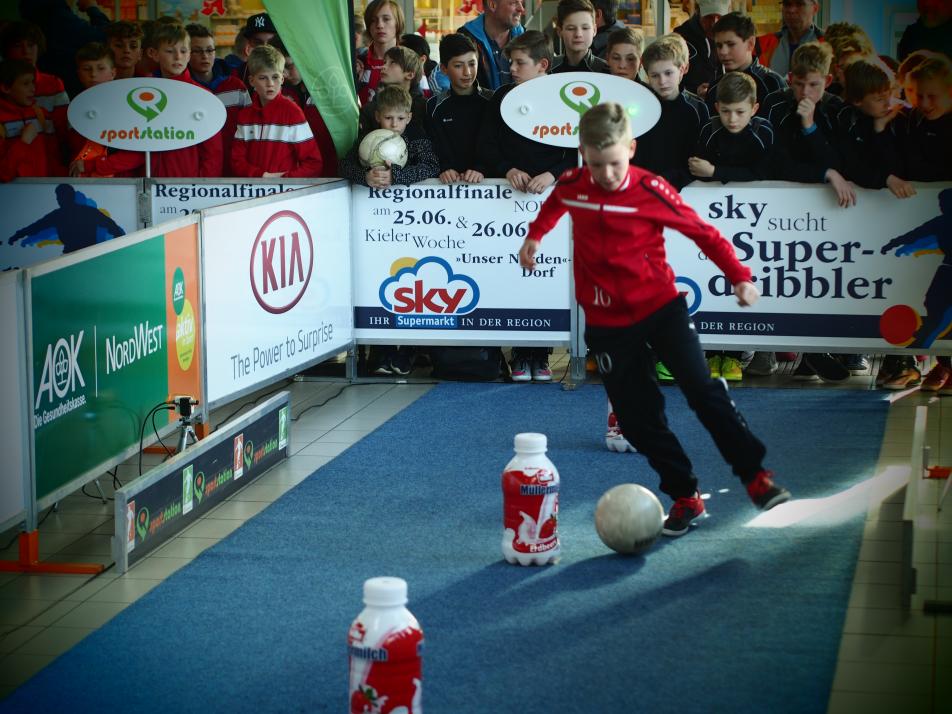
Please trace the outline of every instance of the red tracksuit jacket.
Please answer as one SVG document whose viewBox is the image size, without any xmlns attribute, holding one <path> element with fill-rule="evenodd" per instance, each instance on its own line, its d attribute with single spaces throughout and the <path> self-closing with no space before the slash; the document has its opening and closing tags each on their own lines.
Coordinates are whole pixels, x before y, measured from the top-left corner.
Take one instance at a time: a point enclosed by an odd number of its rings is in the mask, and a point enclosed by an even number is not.
<svg viewBox="0 0 952 714">
<path fill-rule="evenodd" d="M 284 177 L 319 177 L 323 161 L 313 135 L 301 109 L 290 99 L 280 94 L 263 107 L 257 95 L 253 97 L 251 106 L 241 110 L 238 115 L 238 124 L 232 145 L 231 164 L 235 176 L 260 177 L 266 172 L 285 172 Z"/>
<path fill-rule="evenodd" d="M 67 113 L 69 102 L 69 97 L 60 78 L 55 75 L 37 71 L 35 77 L 35 103 L 42 108 L 46 116 L 52 120 L 59 142 L 65 145 L 68 125 Z"/>
<path fill-rule="evenodd" d="M 594 181 L 587 167 L 565 171 L 529 228 L 527 239 L 539 240 L 552 229 L 566 211 L 571 215 L 574 229 L 573 267 L 577 302 L 584 308 L 587 324 L 603 327 L 624 327 L 639 322 L 678 296 L 674 274 L 666 259 L 663 228 L 672 228 L 691 238 L 734 284 L 751 279 L 751 270 L 738 261 L 732 246 L 717 229 L 699 218 L 694 210 L 683 201 L 677 191 L 662 178 L 636 167 L 630 167 L 626 178 L 615 192 L 606 191 Z"/>
<path fill-rule="evenodd" d="M 63 176 L 66 172 L 60 160 L 60 147 L 52 121 L 46 116 L 44 111 L 37 105 L 26 107 L 18 105 L 4 99 L 0 99 L 0 182 L 7 182 L 19 177 L 44 177 Z M 29 145 L 21 140 L 22 133 L 27 124 L 39 124 L 40 132 Z"/>
</svg>

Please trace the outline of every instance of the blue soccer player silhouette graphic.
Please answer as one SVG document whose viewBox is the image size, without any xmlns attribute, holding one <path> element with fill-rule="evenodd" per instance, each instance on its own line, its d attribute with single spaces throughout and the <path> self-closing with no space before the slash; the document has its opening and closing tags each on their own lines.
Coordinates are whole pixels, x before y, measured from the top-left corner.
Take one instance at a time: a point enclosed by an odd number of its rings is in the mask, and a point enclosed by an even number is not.
<svg viewBox="0 0 952 714">
<path fill-rule="evenodd" d="M 952 189 L 943 189 L 938 196 L 941 215 L 935 217 L 906 233 L 893 239 L 880 249 L 884 256 L 896 247 L 896 257 L 926 253 L 942 252 L 943 258 L 926 292 L 924 302 L 926 313 L 910 347 L 929 347 L 952 327 Z"/>
<path fill-rule="evenodd" d="M 55 229 L 65 254 L 97 244 L 97 231 L 101 228 L 114 237 L 122 236 L 126 233 L 115 221 L 97 208 L 78 202 L 76 192 L 72 185 L 61 184 L 56 187 L 55 192 L 59 208 L 55 209 L 30 225 L 16 231 L 7 241 L 11 245 L 18 240 L 49 229 Z"/>
</svg>

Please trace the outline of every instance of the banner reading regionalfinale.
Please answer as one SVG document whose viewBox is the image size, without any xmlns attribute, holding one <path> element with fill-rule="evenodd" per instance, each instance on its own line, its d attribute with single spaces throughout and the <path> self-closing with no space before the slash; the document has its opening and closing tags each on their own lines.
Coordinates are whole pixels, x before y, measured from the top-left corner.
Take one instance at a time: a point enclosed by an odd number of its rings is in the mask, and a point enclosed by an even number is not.
<svg viewBox="0 0 952 714">
<path fill-rule="evenodd" d="M 31 289 L 33 430 L 35 451 L 36 496 L 39 500 L 138 443 L 143 420 L 152 407 L 174 395 L 200 396 L 201 350 L 197 225 L 193 224 L 129 244 L 85 260 L 41 270 L 30 277 Z M 156 424 L 168 423 L 169 416 L 162 416 Z"/>
<path fill-rule="evenodd" d="M 394 186 L 383 190 L 354 185 L 355 325 L 357 338 L 407 342 L 468 342 L 492 340 L 507 342 L 532 341 L 544 344 L 566 343 L 570 337 L 570 270 L 568 218 L 564 218 L 547 237 L 531 272 L 518 265 L 518 251 L 529 225 L 547 194 L 533 195 L 513 190 L 505 180 L 489 180 L 477 185 L 461 184 L 443 185 L 433 179 L 410 186 Z"/>
</svg>

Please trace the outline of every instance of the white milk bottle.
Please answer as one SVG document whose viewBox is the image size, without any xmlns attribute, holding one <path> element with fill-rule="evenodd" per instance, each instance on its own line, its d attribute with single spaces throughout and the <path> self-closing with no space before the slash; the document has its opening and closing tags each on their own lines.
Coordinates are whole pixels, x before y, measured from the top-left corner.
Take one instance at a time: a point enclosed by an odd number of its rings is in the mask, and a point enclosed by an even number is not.
<svg viewBox="0 0 952 714">
<path fill-rule="evenodd" d="M 504 533 L 502 543 L 503 555 L 509 563 L 524 565 L 543 565 L 557 562 L 560 555 L 560 544 L 557 532 L 560 476 L 556 468 L 546 455 L 547 439 L 543 433 L 519 433 L 514 438 L 515 455 L 506 466 L 502 477 Z"/>
</svg>

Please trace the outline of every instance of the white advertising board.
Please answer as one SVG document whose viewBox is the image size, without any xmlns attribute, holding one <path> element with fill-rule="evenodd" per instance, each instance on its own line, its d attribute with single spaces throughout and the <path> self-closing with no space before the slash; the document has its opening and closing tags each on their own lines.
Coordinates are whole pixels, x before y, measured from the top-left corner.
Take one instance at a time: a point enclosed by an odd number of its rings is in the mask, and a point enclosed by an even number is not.
<svg viewBox="0 0 952 714">
<path fill-rule="evenodd" d="M 11 520 L 18 518 L 25 508 L 24 492 L 23 488 L 28 456 L 27 423 L 20 413 L 23 407 L 29 400 L 28 391 L 24 389 L 26 378 L 24 332 L 22 321 L 23 304 L 18 295 L 21 273 L 12 272 L 0 273 L 0 331 L 5 337 L 0 343 L 0 364 L 5 365 L 0 375 L 0 398 L 6 407 L 0 435 L 0 448 L 4 456 L 4 465 L 0 472 L 0 530 L 4 530 Z"/>
<path fill-rule="evenodd" d="M 0 258 L 0 271 L 28 266 L 113 238 L 116 224 L 124 235 L 138 230 L 136 205 L 139 182 L 134 180 L 118 181 L 108 179 L 34 180 L 26 179 L 0 185 Z"/>
<path fill-rule="evenodd" d="M 570 148 L 578 148 L 578 124 L 581 116 L 597 103 L 618 102 L 627 111 L 633 137 L 637 137 L 645 133 L 659 120 L 661 112 L 660 102 L 651 90 L 644 86 L 621 77 L 593 72 L 569 72 L 549 75 L 519 85 L 506 95 L 501 104 L 502 117 L 510 128 L 524 137 L 543 143 Z"/>
<path fill-rule="evenodd" d="M 219 180 L 191 181 L 156 179 L 146 179 L 146 190 L 150 197 L 150 212 L 152 225 L 215 206 L 272 195 L 319 184 L 334 179 L 310 179 L 296 180 L 266 179 L 244 180 L 225 179 Z"/>
<path fill-rule="evenodd" d="M 529 225 L 546 195 L 532 195 L 513 190 L 505 180 L 488 180 L 480 184 L 444 184 L 431 180 L 408 186 L 377 189 L 354 185 L 352 193 L 354 223 L 355 337 L 365 342 L 400 344 L 567 344 L 570 338 L 571 276 L 568 217 L 564 218 L 545 240 L 534 271 L 526 271 L 518 265 L 518 252 Z"/>
<path fill-rule="evenodd" d="M 197 85 L 181 81 L 152 77 L 113 80 L 97 85 L 80 93 L 69 103 L 68 116 L 71 127 L 84 137 L 107 147 L 132 151 L 168 151 L 198 144 L 214 136 L 225 123 L 226 112 L 223 104 L 214 94 Z"/>
<path fill-rule="evenodd" d="M 839 348 L 843 351 L 893 351 L 904 348 L 918 354 L 952 352 L 952 343 L 947 334 L 952 321 L 952 189 L 949 184 L 920 184 L 915 196 L 901 201 L 887 191 L 857 190 L 857 206 L 839 209 L 829 188 L 796 184 L 730 184 L 716 187 L 693 184 L 681 193 L 700 216 L 718 227 L 733 244 L 740 259 L 750 267 L 762 297 L 753 308 L 739 309 L 725 279 L 714 265 L 702 256 L 694 243 L 672 230 L 666 233 L 666 251 L 704 344 L 760 347 Z"/>
<path fill-rule="evenodd" d="M 290 194 L 204 210 L 202 220 L 205 305 L 207 390 L 209 406 L 223 403 L 264 384 L 281 378 L 325 356 L 347 349 L 353 338 L 350 200 L 350 186 L 340 181 Z"/>
</svg>

